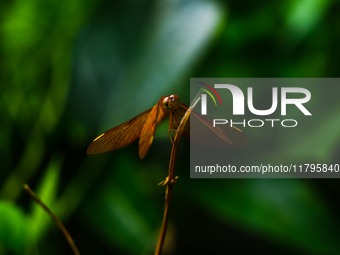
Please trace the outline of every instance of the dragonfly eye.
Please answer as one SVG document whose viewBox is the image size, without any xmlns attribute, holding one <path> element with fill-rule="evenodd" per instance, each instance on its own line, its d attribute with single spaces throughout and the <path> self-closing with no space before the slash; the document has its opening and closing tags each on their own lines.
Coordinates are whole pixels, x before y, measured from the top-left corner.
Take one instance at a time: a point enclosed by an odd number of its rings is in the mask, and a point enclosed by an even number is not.
<svg viewBox="0 0 340 255">
<path fill-rule="evenodd" d="M 163 108 L 167 111 L 169 111 L 169 103 L 167 102 L 163 102 Z"/>
<path fill-rule="evenodd" d="M 180 107 L 181 103 L 181 102 L 180 98 L 176 95 L 171 95 L 169 96 L 168 96 L 163 99 L 163 103 L 162 103 L 164 110 L 169 111 L 175 111 Z"/>
</svg>

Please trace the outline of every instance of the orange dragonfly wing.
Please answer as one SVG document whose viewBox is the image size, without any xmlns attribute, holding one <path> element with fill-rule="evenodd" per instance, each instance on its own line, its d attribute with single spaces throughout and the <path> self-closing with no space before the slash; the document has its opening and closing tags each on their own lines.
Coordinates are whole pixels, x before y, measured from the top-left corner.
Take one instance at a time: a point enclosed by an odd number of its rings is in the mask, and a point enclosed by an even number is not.
<svg viewBox="0 0 340 255">
<path fill-rule="evenodd" d="M 160 122 L 167 116 L 167 112 L 163 109 L 162 103 L 164 97 L 161 97 L 161 98 L 157 104 L 153 107 L 148 116 L 143 128 L 141 132 L 139 143 L 139 156 L 142 160 L 145 157 L 151 145 L 152 144 L 156 126 Z"/>
<path fill-rule="evenodd" d="M 248 145 L 248 138 L 244 132 L 238 128 L 234 126 L 231 127 L 229 124 L 219 125 L 213 128 L 213 118 L 206 116 L 202 116 L 194 111 L 192 111 L 190 118 L 187 123 L 183 134 L 185 137 L 190 139 L 197 144 L 216 147 L 229 148 L 229 147 L 238 148 L 244 147 Z M 175 119 L 178 121 L 173 121 L 173 128 L 176 130 L 180 122 L 180 121 L 188 108 L 189 107 L 182 103 L 179 109 L 175 113 Z M 190 124 L 192 127 L 190 130 Z"/>
<path fill-rule="evenodd" d="M 156 127 L 168 114 L 164 109 L 162 104 L 165 97 L 161 97 L 157 104 L 152 108 L 140 114 L 134 118 L 124 123 L 105 132 L 96 138 L 87 148 L 87 154 L 100 154 L 116 150 L 124 147 L 134 142 L 139 138 L 139 155 L 142 160 L 145 157 L 152 143 Z M 212 118 L 206 116 L 202 116 L 192 110 L 190 118 L 185 127 L 183 135 L 197 143 L 203 145 L 208 145 L 216 147 L 245 147 L 248 143 L 248 137 L 239 129 L 226 124 L 213 127 Z M 173 112 L 173 117 L 171 125 L 172 129 L 177 130 L 178 126 L 188 108 L 189 107 L 182 103 L 178 109 Z M 195 127 L 190 130 L 190 124 Z"/>
<path fill-rule="evenodd" d="M 87 150 L 87 154 L 100 154 L 116 150 L 124 147 L 132 143 L 137 140 L 140 136 L 144 125 L 149 115 L 153 108 L 149 109 L 130 120 L 105 132 L 99 136 L 88 146 Z"/>
</svg>

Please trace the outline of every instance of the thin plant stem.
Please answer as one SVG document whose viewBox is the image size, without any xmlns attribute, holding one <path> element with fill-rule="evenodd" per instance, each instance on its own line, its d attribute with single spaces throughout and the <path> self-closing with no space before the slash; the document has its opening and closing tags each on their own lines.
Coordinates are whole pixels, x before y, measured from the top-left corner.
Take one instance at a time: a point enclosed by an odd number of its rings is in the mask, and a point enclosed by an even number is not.
<svg viewBox="0 0 340 255">
<path fill-rule="evenodd" d="M 162 226 L 161 231 L 157 245 L 155 255 L 160 255 L 161 253 L 165 238 L 167 229 L 168 221 L 169 210 L 172 192 L 173 187 L 177 179 L 175 176 L 175 166 L 177 153 L 179 142 L 189 117 L 192 110 L 196 105 L 200 99 L 200 98 L 202 92 L 198 93 L 193 102 L 188 109 L 184 115 L 177 129 L 174 140 L 171 153 L 169 167 L 168 175 L 164 181 L 159 184 L 167 185 L 165 199 L 165 205 Z"/>
<path fill-rule="evenodd" d="M 163 219 L 161 231 L 157 245 L 155 253 L 155 255 L 160 255 L 163 247 L 164 242 L 167 229 L 168 221 L 168 215 L 170 204 L 172 191 L 173 185 L 169 184 L 167 186 L 165 200 L 165 205 Z"/>
<path fill-rule="evenodd" d="M 57 225 L 65 237 L 70 246 L 73 251 L 75 255 L 80 255 L 80 254 L 71 236 L 60 220 L 47 206 L 34 192 L 26 183 L 23 188 L 24 188 L 35 201 L 49 214 L 53 220 Z"/>
</svg>

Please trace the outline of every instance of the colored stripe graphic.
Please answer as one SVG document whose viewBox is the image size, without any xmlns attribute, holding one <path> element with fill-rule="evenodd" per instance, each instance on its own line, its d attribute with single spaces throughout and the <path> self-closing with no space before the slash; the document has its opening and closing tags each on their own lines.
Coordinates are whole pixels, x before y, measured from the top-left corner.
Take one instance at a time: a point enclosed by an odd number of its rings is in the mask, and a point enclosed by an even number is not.
<svg viewBox="0 0 340 255">
<path fill-rule="evenodd" d="M 220 97 L 215 89 L 209 85 L 201 82 L 196 82 L 203 85 L 207 87 L 213 91 L 218 98 L 220 102 L 220 103 L 222 107 L 222 102 L 220 98 Z M 209 94 L 211 95 L 210 92 Z"/>
<path fill-rule="evenodd" d="M 204 91 L 208 94 L 210 95 L 213 100 L 215 104 L 216 107 L 217 105 L 216 101 L 213 96 L 210 92 L 210 91 L 207 90 L 203 88 L 199 88 Z"/>
</svg>

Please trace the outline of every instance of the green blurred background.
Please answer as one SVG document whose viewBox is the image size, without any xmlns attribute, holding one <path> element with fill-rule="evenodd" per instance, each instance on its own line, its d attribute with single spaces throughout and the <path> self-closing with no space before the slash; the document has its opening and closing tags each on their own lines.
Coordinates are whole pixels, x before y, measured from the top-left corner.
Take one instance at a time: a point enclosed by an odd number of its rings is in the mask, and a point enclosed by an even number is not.
<svg viewBox="0 0 340 255">
<path fill-rule="evenodd" d="M 165 188 L 157 185 L 167 174 L 171 146 L 167 132 L 167 122 L 158 128 L 152 147 L 144 160 L 138 159 L 138 143 L 118 151 L 101 155 L 87 156 L 85 152 L 90 142 L 102 132 L 132 118 L 155 104 L 163 94 L 177 94 L 189 105 L 189 77 L 339 77 L 340 43 L 340 3 L 332 0 L 247 1 L 154 1 L 36 0 L 0 1 L 0 109 L 1 113 L 0 138 L 1 161 L 0 184 L 0 254 L 73 254 L 58 228 L 21 188 L 27 182 L 61 219 L 69 230 L 82 254 L 152 254 L 155 248 L 162 220 Z M 315 180 L 293 179 L 198 180 L 189 178 L 189 142 L 182 139 L 176 170 L 179 179 L 173 194 L 167 239 L 164 248 L 164 254 L 320 254 L 340 254 L 338 214 L 340 214 L 338 179 Z M 294 160 L 313 163 L 316 157 L 326 163 L 340 163 L 339 103 L 334 92 L 334 104 L 328 111 L 326 125 L 315 125 L 307 135 L 324 139 L 316 154 L 310 153 L 313 143 L 298 147 Z M 259 132 L 248 135 L 251 143 L 258 142 L 261 152 L 268 152 L 279 163 L 290 162 L 290 142 L 302 143 L 308 140 L 305 136 L 285 138 L 277 130 L 275 142 Z M 327 101 L 326 88 L 314 97 Z M 234 152 L 230 155 L 246 162 L 240 151 Z M 264 95 L 258 93 L 255 100 L 259 103 Z"/>
</svg>

